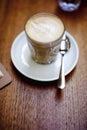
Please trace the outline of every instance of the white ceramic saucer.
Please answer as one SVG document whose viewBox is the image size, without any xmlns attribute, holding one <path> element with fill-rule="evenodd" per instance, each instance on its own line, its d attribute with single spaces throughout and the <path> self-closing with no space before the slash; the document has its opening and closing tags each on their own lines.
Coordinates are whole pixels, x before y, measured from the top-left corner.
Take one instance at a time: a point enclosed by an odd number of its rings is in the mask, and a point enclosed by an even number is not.
<svg viewBox="0 0 87 130">
<path fill-rule="evenodd" d="M 36 63 L 36 62 L 32 60 L 30 51 L 28 47 L 27 42 L 26 36 L 24 31 L 22 32 L 17 36 L 12 45 L 11 50 L 11 58 L 14 65 L 19 72 L 28 78 L 29 78 L 39 81 L 50 81 L 57 80 L 59 78 L 60 62 L 60 54 L 58 54 L 57 59 L 56 61 L 50 64 L 45 65 Z M 67 32 L 66 33 L 66 34 L 69 38 L 71 43 L 71 47 L 69 51 L 65 54 L 64 58 L 65 74 L 66 75 L 68 74 L 73 70 L 77 63 L 79 55 L 79 51 L 78 46 L 76 42 L 72 36 Z"/>
</svg>

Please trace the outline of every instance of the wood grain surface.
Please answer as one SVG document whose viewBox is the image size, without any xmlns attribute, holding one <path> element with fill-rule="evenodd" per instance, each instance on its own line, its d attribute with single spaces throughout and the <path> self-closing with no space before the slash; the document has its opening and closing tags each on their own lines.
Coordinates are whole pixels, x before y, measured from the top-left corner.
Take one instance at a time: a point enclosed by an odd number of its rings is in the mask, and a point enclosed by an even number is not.
<svg viewBox="0 0 87 130">
<path fill-rule="evenodd" d="M 11 76 L 12 78 L 12 83 L 0 90 L 0 130 L 87 130 L 87 1 L 82 2 L 81 7 L 77 11 L 70 13 L 64 12 L 58 7 L 57 0 L 0 0 L 0 61 L 4 66 Z M 10 54 L 12 42 L 19 33 L 24 30 L 24 26 L 27 19 L 34 14 L 40 12 L 49 12 L 55 14 L 61 18 L 65 24 L 67 31 L 73 35 L 76 40 L 78 44 L 80 53 L 79 54 L 79 59 L 76 67 L 70 74 L 66 76 L 66 88 L 61 92 L 57 87 L 57 81 L 49 82 L 50 83 L 39 82 L 26 78 L 19 73 L 15 68 L 12 63 Z"/>
</svg>

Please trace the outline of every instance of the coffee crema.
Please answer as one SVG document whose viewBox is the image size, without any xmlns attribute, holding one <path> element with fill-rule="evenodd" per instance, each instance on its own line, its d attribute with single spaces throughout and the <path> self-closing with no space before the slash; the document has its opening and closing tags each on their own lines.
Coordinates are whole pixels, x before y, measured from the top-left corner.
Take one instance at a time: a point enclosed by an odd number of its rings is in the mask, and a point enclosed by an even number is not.
<svg viewBox="0 0 87 130">
<path fill-rule="evenodd" d="M 25 28 L 26 32 L 30 39 L 31 39 L 42 44 L 44 44 L 55 41 L 60 38 L 63 34 L 64 30 L 64 25 L 60 19 L 56 16 L 52 14 L 41 13 L 36 15 L 35 15 L 30 18 L 27 22 Z"/>
</svg>

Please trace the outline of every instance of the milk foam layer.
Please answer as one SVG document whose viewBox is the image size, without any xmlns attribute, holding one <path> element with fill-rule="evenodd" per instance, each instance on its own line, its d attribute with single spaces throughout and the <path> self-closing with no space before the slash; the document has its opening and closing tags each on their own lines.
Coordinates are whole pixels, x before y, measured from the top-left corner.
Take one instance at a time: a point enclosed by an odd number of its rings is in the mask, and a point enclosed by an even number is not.
<svg viewBox="0 0 87 130">
<path fill-rule="evenodd" d="M 25 27 L 27 33 L 30 38 L 38 42 L 45 43 L 51 42 L 56 40 L 60 38 L 62 35 L 64 31 L 64 26 L 62 22 L 59 18 L 54 15 L 50 15 L 47 14 L 43 15 L 38 15 L 34 16 L 30 19 L 28 21 Z"/>
</svg>

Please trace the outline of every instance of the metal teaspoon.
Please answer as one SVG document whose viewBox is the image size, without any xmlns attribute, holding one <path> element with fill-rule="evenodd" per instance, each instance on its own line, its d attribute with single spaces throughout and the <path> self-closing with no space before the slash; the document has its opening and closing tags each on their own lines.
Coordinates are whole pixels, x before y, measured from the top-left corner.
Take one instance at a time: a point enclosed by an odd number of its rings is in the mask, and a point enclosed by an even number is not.
<svg viewBox="0 0 87 130">
<path fill-rule="evenodd" d="M 64 56 L 66 53 L 70 48 L 70 40 L 69 39 L 65 34 L 63 38 L 64 40 L 61 41 L 60 49 L 59 49 L 61 56 L 61 64 L 59 76 L 58 84 L 58 88 L 62 89 L 65 88 L 65 80 L 64 67 Z"/>
</svg>

